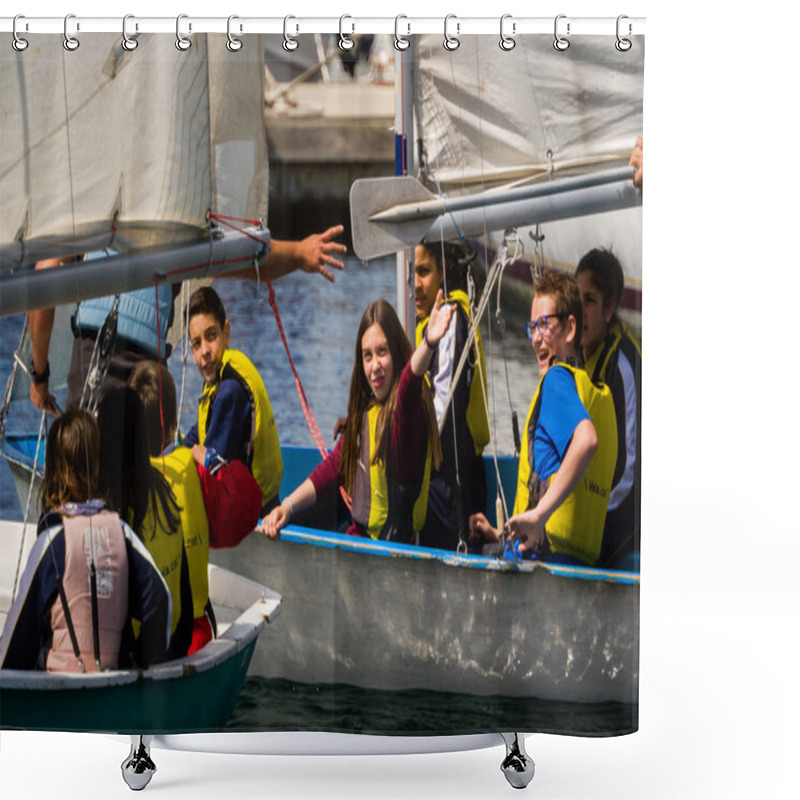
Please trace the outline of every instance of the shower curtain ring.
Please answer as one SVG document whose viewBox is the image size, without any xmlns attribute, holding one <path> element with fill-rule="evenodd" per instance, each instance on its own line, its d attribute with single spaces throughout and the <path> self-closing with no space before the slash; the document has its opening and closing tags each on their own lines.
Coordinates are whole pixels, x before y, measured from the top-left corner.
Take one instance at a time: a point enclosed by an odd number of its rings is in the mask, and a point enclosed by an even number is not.
<svg viewBox="0 0 800 800">
<path fill-rule="evenodd" d="M 339 38 L 338 45 L 341 50 L 348 51 L 354 47 L 355 43 L 353 39 L 343 33 L 343 25 L 345 20 L 351 20 L 352 18 L 350 15 L 346 14 L 340 17 L 339 24 Z M 354 32 L 354 24 L 351 28 L 351 33 Z"/>
<path fill-rule="evenodd" d="M 288 26 L 289 20 L 295 20 L 296 18 L 291 15 L 287 15 L 284 19 L 283 31 L 284 39 L 282 46 L 288 53 L 296 50 L 299 45 L 298 40 L 289 35 Z M 296 32 L 299 32 L 299 28 L 296 24 Z"/>
<path fill-rule="evenodd" d="M 451 36 L 448 31 L 448 24 L 450 19 L 457 19 L 456 14 L 449 14 L 445 17 L 444 24 L 444 39 L 443 46 L 449 51 L 456 51 L 460 45 L 460 40 L 455 36 Z M 457 20 L 456 25 L 456 34 L 460 33 L 460 24 Z"/>
<path fill-rule="evenodd" d="M 395 19 L 395 30 L 394 47 L 399 51 L 405 51 L 410 45 L 410 41 L 404 37 L 399 32 L 399 24 L 401 19 L 407 19 L 407 15 L 398 15 Z M 407 33 L 410 33 L 410 26 L 407 22 Z"/>
<path fill-rule="evenodd" d="M 569 39 L 559 34 L 559 20 L 568 18 L 564 14 L 560 14 L 555 17 L 554 28 L 554 33 L 555 37 L 554 44 L 555 49 L 562 52 L 568 48 L 570 44 Z M 567 37 L 570 33 L 570 23 L 567 21 L 566 28 Z"/>
<path fill-rule="evenodd" d="M 21 52 L 28 48 L 29 43 L 27 39 L 20 37 L 17 31 L 17 24 L 19 19 L 25 19 L 24 15 L 18 14 L 13 18 L 12 35 L 13 35 L 12 42 L 12 46 L 16 51 Z"/>
<path fill-rule="evenodd" d="M 188 14 L 178 14 L 176 21 L 176 40 L 175 45 L 178 50 L 182 51 L 186 51 L 191 47 L 192 43 L 191 39 L 182 35 L 180 28 L 181 20 L 188 18 Z M 191 24 L 189 24 L 189 31 L 191 31 Z"/>
<path fill-rule="evenodd" d="M 227 38 L 226 47 L 231 52 L 238 52 L 243 46 L 243 41 L 233 36 L 231 32 L 231 25 L 232 21 L 240 18 L 236 15 L 232 15 L 228 17 L 227 26 Z M 241 25 L 240 27 L 240 33 L 241 31 Z"/>
<path fill-rule="evenodd" d="M 514 38 L 505 34 L 504 29 L 504 24 L 506 19 L 512 19 L 512 14 L 505 14 L 501 17 L 500 24 L 500 40 L 499 45 L 502 50 L 509 51 L 515 47 L 516 43 Z M 512 33 L 516 33 L 516 23 L 512 21 Z"/>
<path fill-rule="evenodd" d="M 625 15 L 621 15 L 617 18 L 616 25 L 616 39 L 615 46 L 618 51 L 622 52 L 626 52 L 631 49 L 632 43 L 630 39 L 620 37 L 621 21 L 629 18 Z M 628 35 L 632 35 L 632 26 L 629 21 L 628 26 Z"/>
<path fill-rule="evenodd" d="M 68 29 L 69 20 L 75 18 L 76 14 L 66 14 L 64 21 L 64 36 L 63 47 L 70 52 L 77 50 L 80 45 L 79 40 L 69 34 Z M 79 26 L 76 22 L 76 31 L 79 30 Z"/>
<path fill-rule="evenodd" d="M 134 51 L 138 46 L 138 40 L 128 35 L 127 30 L 127 21 L 130 19 L 134 19 L 134 15 L 130 14 L 126 14 L 123 18 L 122 29 L 122 39 L 121 46 L 127 51 Z M 136 27 L 138 30 L 138 25 Z"/>
</svg>

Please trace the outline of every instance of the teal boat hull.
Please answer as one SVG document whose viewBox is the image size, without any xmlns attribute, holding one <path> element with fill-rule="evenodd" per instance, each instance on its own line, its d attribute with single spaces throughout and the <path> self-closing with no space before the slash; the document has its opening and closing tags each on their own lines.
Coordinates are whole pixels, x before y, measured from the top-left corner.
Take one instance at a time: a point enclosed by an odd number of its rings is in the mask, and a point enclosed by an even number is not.
<svg viewBox="0 0 800 800">
<path fill-rule="evenodd" d="M 211 671 L 187 674 L 176 680 L 156 680 L 141 676 L 131 683 L 94 687 L 88 680 L 83 688 L 53 688 L 7 687 L 0 676 L 0 728 L 48 731 L 103 732 L 122 734 L 160 734 L 220 731 L 229 719 L 241 691 L 256 643 L 255 639 L 243 650 Z"/>
<path fill-rule="evenodd" d="M 209 569 L 210 596 L 218 622 L 218 637 L 190 656 L 156 665 L 146 670 L 122 670 L 86 673 L 49 672 L 33 670 L 0 670 L 0 728 L 51 731 L 94 732 L 122 734 L 166 734 L 215 732 L 224 729 L 242 690 L 259 635 L 280 614 L 282 597 L 261 584 L 213 565 Z M 4 539 L 30 535 L 19 523 L 4 523 Z M 11 603 L 4 584 L 0 605 L 0 617 L 4 618 Z"/>
</svg>

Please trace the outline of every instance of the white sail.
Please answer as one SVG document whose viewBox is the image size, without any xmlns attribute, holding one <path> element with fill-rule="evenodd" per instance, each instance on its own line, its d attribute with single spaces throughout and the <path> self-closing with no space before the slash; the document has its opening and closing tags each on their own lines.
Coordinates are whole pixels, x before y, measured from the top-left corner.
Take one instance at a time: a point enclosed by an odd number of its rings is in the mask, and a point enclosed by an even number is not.
<svg viewBox="0 0 800 800">
<path fill-rule="evenodd" d="M 576 38 L 565 52 L 554 51 L 552 36 L 520 36 L 513 51 L 501 51 L 496 37 L 486 35 L 462 36 L 457 51 L 445 51 L 439 36 L 431 35 L 414 38 L 414 141 L 421 144 L 417 165 L 420 180 L 432 191 L 451 197 L 501 186 L 515 186 L 626 166 L 637 137 L 642 134 L 644 39 L 638 36 L 629 52 L 619 52 L 607 36 Z M 641 207 L 637 207 L 544 224 L 544 263 L 571 270 L 588 248 L 611 247 L 623 263 L 629 287 L 638 293 L 641 286 Z M 533 248 L 528 236 L 521 237 L 527 249 Z"/>
<path fill-rule="evenodd" d="M 642 131 L 643 43 L 638 40 L 630 52 L 618 52 L 608 37 L 580 37 L 565 52 L 555 53 L 550 36 L 521 37 L 514 50 L 501 51 L 494 36 L 464 36 L 460 47 L 453 53 L 442 48 L 440 36 L 419 36 L 415 73 L 415 118 L 427 158 L 442 188 L 449 191 L 478 184 L 486 188 L 488 184 L 539 175 L 548 176 L 552 169 L 561 174 L 588 166 L 605 167 L 616 161 L 627 161 L 636 138 Z"/>
<path fill-rule="evenodd" d="M 31 36 L 31 46 L 22 54 L 9 47 L 0 50 L 0 85 L 2 109 L 2 147 L 0 151 L 0 266 L 11 267 L 45 257 L 108 247 L 122 253 L 177 244 L 203 236 L 208 211 L 242 217 L 267 219 L 268 165 L 263 123 L 264 69 L 262 40 L 254 40 L 244 53 L 228 53 L 223 35 L 196 35 L 191 50 L 179 52 L 171 35 L 141 35 L 136 51 L 123 50 L 120 35 L 98 34 L 85 38 L 78 52 L 66 52 L 58 36 Z"/>
</svg>

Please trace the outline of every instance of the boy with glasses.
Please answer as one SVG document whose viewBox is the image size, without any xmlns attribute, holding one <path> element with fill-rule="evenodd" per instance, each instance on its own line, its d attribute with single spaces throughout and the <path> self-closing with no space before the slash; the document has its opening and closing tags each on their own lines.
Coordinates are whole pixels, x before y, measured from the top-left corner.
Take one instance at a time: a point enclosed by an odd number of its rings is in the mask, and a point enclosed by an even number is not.
<svg viewBox="0 0 800 800">
<path fill-rule="evenodd" d="M 514 512 L 505 527 L 518 554 L 563 563 L 594 564 L 600 553 L 606 512 L 616 460 L 617 442 L 616 420 L 611 393 L 606 386 L 593 384 L 586 373 L 577 367 L 582 327 L 581 299 L 575 279 L 563 273 L 545 272 L 535 283 L 528 333 L 540 370 L 541 377 L 528 413 L 521 451 Z M 483 514 L 476 514 L 469 519 L 472 538 L 497 541 L 501 533 L 491 526 Z"/>
</svg>

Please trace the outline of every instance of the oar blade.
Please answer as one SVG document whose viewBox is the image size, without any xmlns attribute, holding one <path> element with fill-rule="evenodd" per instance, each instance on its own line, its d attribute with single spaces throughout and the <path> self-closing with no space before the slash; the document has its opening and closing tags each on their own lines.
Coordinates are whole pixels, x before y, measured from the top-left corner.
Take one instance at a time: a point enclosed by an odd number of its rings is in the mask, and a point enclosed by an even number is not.
<svg viewBox="0 0 800 800">
<path fill-rule="evenodd" d="M 364 261 L 394 253 L 417 244 L 430 227 L 432 219 L 429 215 L 415 219 L 400 221 L 376 221 L 369 218 L 394 206 L 426 202 L 438 199 L 412 177 L 365 178 L 355 181 L 351 187 L 350 198 L 351 229 L 353 241 L 353 248 L 357 256 Z"/>
</svg>

